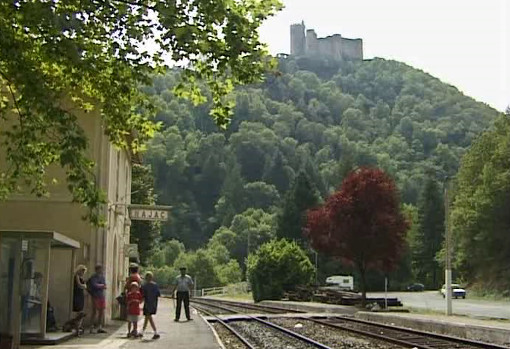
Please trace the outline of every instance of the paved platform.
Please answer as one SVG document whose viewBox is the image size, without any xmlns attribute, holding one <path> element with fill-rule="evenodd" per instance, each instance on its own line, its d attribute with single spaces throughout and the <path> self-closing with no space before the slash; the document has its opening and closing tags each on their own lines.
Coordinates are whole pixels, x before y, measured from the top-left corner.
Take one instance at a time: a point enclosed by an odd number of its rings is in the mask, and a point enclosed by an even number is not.
<svg viewBox="0 0 510 349">
<path fill-rule="evenodd" d="M 161 338 L 156 340 L 152 340 L 152 332 L 149 325 L 148 331 L 143 339 L 126 339 L 127 325 L 125 322 L 115 322 L 107 327 L 108 334 L 89 334 L 88 331 L 82 337 L 72 339 L 64 343 L 50 347 L 46 346 L 22 346 L 23 349 L 123 349 L 137 349 L 141 348 L 164 349 L 170 348 L 175 349 L 219 349 L 221 347 L 209 325 L 194 310 L 192 314 L 193 321 L 189 321 L 174 322 L 174 309 L 173 300 L 162 298 L 160 302 L 158 313 L 155 318 L 156 322 Z M 139 325 L 140 329 L 144 322 L 140 321 Z M 181 319 L 184 315 L 185 314 L 181 314 Z"/>
</svg>

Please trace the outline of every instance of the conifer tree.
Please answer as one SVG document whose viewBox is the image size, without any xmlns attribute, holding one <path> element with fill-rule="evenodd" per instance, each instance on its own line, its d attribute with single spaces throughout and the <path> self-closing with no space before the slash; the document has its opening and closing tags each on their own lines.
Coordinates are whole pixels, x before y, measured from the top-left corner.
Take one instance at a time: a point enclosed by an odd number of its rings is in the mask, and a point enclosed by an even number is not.
<svg viewBox="0 0 510 349">
<path fill-rule="evenodd" d="M 444 234 L 444 211 L 443 198 L 438 183 L 433 178 L 429 177 L 426 181 L 423 187 L 418 200 L 419 222 L 419 227 L 413 249 L 412 262 L 416 277 L 428 287 L 433 288 L 437 288 L 441 280 L 441 274 L 440 267 L 436 259 L 436 255 L 442 246 Z"/>
<path fill-rule="evenodd" d="M 303 242 L 305 238 L 303 237 L 302 230 L 306 222 L 306 211 L 311 208 L 315 207 L 319 202 L 320 198 L 316 188 L 304 172 L 300 172 L 294 181 L 291 187 L 285 197 L 281 211 L 277 218 L 277 237 Z"/>
</svg>

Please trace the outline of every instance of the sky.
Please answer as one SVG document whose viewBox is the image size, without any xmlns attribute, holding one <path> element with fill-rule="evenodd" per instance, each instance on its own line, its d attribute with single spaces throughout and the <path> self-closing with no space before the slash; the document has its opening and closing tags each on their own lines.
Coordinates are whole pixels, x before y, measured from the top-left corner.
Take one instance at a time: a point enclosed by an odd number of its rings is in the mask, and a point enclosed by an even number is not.
<svg viewBox="0 0 510 349">
<path fill-rule="evenodd" d="M 327 36 L 338 33 L 347 38 L 363 38 L 364 58 L 379 57 L 401 61 L 426 72 L 456 87 L 464 93 L 503 112 L 510 103 L 510 6 L 510 0 L 323 0 L 282 0 L 286 8 L 265 22 L 260 31 L 261 39 L 268 44 L 271 53 L 290 53 L 290 24 L 304 21 L 307 28 L 315 30 L 319 37 Z"/>
</svg>

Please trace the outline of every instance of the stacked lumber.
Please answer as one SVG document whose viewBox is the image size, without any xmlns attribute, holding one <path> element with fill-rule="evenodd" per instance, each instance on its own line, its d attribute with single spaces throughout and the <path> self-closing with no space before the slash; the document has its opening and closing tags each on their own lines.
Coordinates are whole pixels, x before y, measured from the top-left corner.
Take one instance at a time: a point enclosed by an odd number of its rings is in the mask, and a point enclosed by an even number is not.
<svg viewBox="0 0 510 349">
<path fill-rule="evenodd" d="M 357 293 L 352 291 L 342 290 L 337 288 L 331 287 L 320 287 L 314 295 L 312 300 L 319 302 L 331 304 L 346 305 L 353 305 L 359 303 L 361 300 L 361 296 Z"/>
<path fill-rule="evenodd" d="M 307 302 L 312 300 L 312 297 L 314 293 L 314 288 L 310 286 L 297 286 L 294 291 L 289 291 L 285 293 L 285 298 L 286 298 L 290 301 L 305 301 Z"/>
</svg>

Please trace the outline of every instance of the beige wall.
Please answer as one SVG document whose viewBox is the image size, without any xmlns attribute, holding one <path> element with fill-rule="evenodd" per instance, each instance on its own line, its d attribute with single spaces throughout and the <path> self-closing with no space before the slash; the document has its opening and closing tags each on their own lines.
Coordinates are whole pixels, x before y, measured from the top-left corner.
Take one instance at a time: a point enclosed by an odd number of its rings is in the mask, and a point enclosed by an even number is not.
<svg viewBox="0 0 510 349">
<path fill-rule="evenodd" d="M 87 277 L 91 275 L 96 264 L 104 264 L 108 286 L 107 293 L 107 318 L 111 317 L 118 310 L 115 298 L 121 291 L 120 286 L 127 272 L 127 259 L 124 254 L 125 245 L 129 243 L 129 225 L 126 219 L 127 206 L 130 202 L 131 160 L 127 152 L 118 150 L 109 144 L 101 125 L 97 112 L 89 113 L 76 112 L 78 119 L 89 140 L 89 155 L 96 163 L 95 173 L 99 186 L 107 193 L 108 203 L 104 208 L 103 214 L 107 221 L 106 228 L 97 228 L 82 220 L 85 210 L 81 205 L 71 202 L 71 196 L 67 189 L 64 170 L 55 166 L 47 170 L 47 180 L 50 196 L 46 198 L 37 198 L 28 194 L 14 194 L 5 202 L 0 201 L 0 230 L 49 230 L 58 232 L 80 242 L 81 248 L 76 251 L 76 264 L 85 264 L 89 270 Z M 50 299 L 70 299 L 70 285 L 61 285 L 65 279 L 62 275 L 75 267 L 68 258 L 55 250 L 51 257 L 52 273 L 59 273 L 51 277 L 54 283 L 50 288 Z M 56 309 L 61 315 L 65 313 L 64 302 Z M 0 154 L 0 169 L 5 168 L 5 158 Z M 58 315 L 58 320 L 62 321 L 67 317 Z M 0 119 L 0 129 L 5 126 Z M 51 183 L 53 178 L 57 180 L 56 184 Z"/>
<path fill-rule="evenodd" d="M 70 304 L 72 304 L 72 271 L 74 270 L 72 262 L 72 250 L 60 248 L 52 248 L 50 255 L 50 270 L 48 290 L 49 303 L 53 306 L 57 323 L 62 324 L 70 318 L 71 314 Z"/>
</svg>

